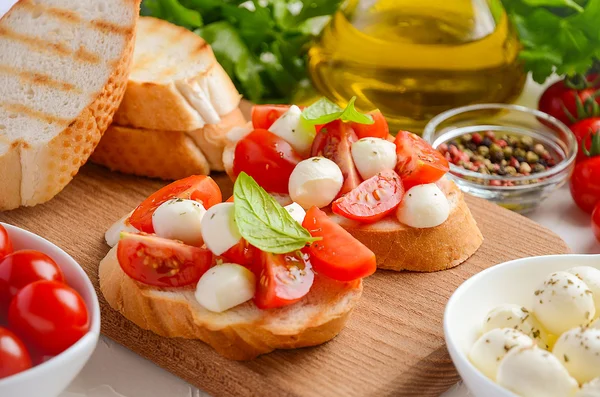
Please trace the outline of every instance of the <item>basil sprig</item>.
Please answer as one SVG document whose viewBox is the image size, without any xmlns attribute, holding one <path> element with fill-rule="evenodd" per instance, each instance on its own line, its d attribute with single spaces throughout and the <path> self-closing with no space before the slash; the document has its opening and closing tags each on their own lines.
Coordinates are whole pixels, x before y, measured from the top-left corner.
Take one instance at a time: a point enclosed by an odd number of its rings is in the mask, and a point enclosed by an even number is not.
<svg viewBox="0 0 600 397">
<path fill-rule="evenodd" d="M 344 110 L 336 104 L 330 101 L 326 98 L 321 98 L 303 111 L 302 116 L 309 124 L 318 125 L 326 124 L 335 120 L 340 119 L 345 122 L 353 122 L 361 124 L 373 124 L 374 122 L 371 116 L 359 112 L 355 109 L 354 104 L 356 100 L 356 95 L 350 99 L 350 101 Z"/>
<path fill-rule="evenodd" d="M 251 244 L 263 251 L 278 254 L 288 253 L 303 248 L 306 244 L 322 239 L 312 237 L 308 231 L 295 220 L 291 216 L 275 199 L 256 183 L 252 177 L 243 172 L 238 176 L 234 185 L 235 221 L 243 238 Z"/>
</svg>

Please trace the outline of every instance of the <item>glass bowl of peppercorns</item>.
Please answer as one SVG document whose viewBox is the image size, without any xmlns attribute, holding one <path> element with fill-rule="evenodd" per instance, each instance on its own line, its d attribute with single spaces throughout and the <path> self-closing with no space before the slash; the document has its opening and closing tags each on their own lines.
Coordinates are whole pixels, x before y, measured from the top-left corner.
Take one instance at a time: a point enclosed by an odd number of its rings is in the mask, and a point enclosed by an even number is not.
<svg viewBox="0 0 600 397">
<path fill-rule="evenodd" d="M 457 108 L 442 113 L 431 120 L 424 129 L 423 138 L 429 142 L 446 157 L 450 164 L 450 176 L 464 192 L 489 200 L 506 208 L 522 213 L 530 211 L 568 180 L 573 169 L 577 150 L 576 138 L 567 126 L 548 114 L 522 106 L 502 104 L 480 104 Z"/>
</svg>

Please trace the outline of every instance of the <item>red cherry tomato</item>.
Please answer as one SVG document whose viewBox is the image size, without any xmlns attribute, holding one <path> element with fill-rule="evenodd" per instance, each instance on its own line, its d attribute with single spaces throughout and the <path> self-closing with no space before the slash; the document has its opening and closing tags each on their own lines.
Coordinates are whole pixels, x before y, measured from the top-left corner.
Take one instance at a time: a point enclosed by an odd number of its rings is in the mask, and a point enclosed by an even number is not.
<svg viewBox="0 0 600 397">
<path fill-rule="evenodd" d="M 258 263 L 255 264 L 254 269 L 257 279 L 257 286 L 254 301 L 257 307 L 261 309 L 268 309 L 280 307 L 292 304 L 298 301 L 308 293 L 314 281 L 314 275 L 308 255 L 300 252 L 288 254 L 274 254 L 261 251 L 258 255 Z"/>
<path fill-rule="evenodd" d="M 222 202 L 222 197 L 220 189 L 213 179 L 207 176 L 201 176 L 195 175 L 174 182 L 162 188 L 151 195 L 138 206 L 132 214 L 129 220 L 130 224 L 140 231 L 148 233 L 153 233 L 152 216 L 155 210 L 162 204 L 170 199 L 175 198 L 190 199 L 201 203 L 207 209 L 214 205 Z"/>
<path fill-rule="evenodd" d="M 236 144 L 233 168 L 233 172 L 235 176 L 239 175 L 243 171 L 254 178 L 256 182 L 268 192 L 287 194 L 288 188 L 289 178 L 294 168 L 302 159 L 286 141 L 274 134 L 264 129 L 256 129 Z"/>
<path fill-rule="evenodd" d="M 594 234 L 597 240 L 600 242 L 600 203 L 598 203 L 595 208 L 592 214 L 592 226 Z"/>
<path fill-rule="evenodd" d="M 279 105 L 281 104 L 273 105 L 267 104 L 265 105 L 256 105 L 252 108 L 252 112 L 251 116 L 253 127 L 256 129 L 269 129 L 274 122 L 286 112 L 288 111 L 291 105 Z"/>
<path fill-rule="evenodd" d="M 405 189 L 407 190 L 416 185 L 432 183 L 436 182 L 448 172 L 449 168 L 448 162 L 441 153 L 431 147 L 426 141 L 414 134 L 406 131 L 399 131 L 395 141 L 398 160 L 396 169 L 402 180 Z"/>
<path fill-rule="evenodd" d="M 161 287 L 180 287 L 196 283 L 200 278 L 213 264 L 213 253 L 207 249 L 186 245 L 180 242 L 151 235 L 132 233 L 122 233 L 122 237 L 119 241 L 117 249 L 117 259 L 124 272 L 132 278 L 144 284 Z"/>
<path fill-rule="evenodd" d="M 600 133 L 592 133 L 589 155 L 586 159 L 576 163 L 573 173 L 570 180 L 570 188 L 571 194 L 576 204 L 583 210 L 591 214 L 594 208 L 600 200 Z"/>
<path fill-rule="evenodd" d="M 387 122 L 385 118 L 379 110 L 374 111 L 368 114 L 374 119 L 374 123 L 369 125 L 367 124 L 351 123 L 351 127 L 355 132 L 359 140 L 360 139 L 368 137 L 372 137 L 386 139 L 389 135 L 389 127 Z"/>
<path fill-rule="evenodd" d="M 573 132 L 576 137 L 579 146 L 577 156 L 577 162 L 588 159 L 583 150 L 585 144 L 585 148 L 589 150 L 591 145 L 591 139 L 592 133 L 600 132 L 600 117 L 595 117 L 588 119 L 582 120 L 570 126 L 571 131 Z"/>
<path fill-rule="evenodd" d="M 332 207 L 332 211 L 347 218 L 359 221 L 365 223 L 373 223 L 383 218 L 396 209 L 402 200 L 404 194 L 404 190 L 401 179 L 395 171 L 391 170 L 386 170 L 363 182 L 355 189 L 333 202 Z"/>
<path fill-rule="evenodd" d="M 13 247 L 7 232 L 5 228 L 1 225 L 0 226 L 0 259 L 13 252 Z"/>
<path fill-rule="evenodd" d="M 24 340 L 43 354 L 56 355 L 67 349 L 85 335 L 89 329 L 89 318 L 87 309 L 83 300 L 77 292 L 65 284 L 54 281 L 41 280 L 30 284 L 23 288 L 15 297 L 11 303 L 9 311 L 9 327 L 22 336 Z"/>
<path fill-rule="evenodd" d="M 229 197 L 226 201 L 227 202 L 234 202 L 234 197 L 233 195 Z"/>
<path fill-rule="evenodd" d="M 317 273 L 339 281 L 350 281 L 369 276 L 376 271 L 376 261 L 375 254 L 339 225 L 332 220 L 322 211 L 313 206 L 307 213 L 303 223 L 304 227 L 310 232 L 313 237 L 322 237 L 322 240 L 312 243 L 307 249 L 311 259 L 312 266 Z"/>
<path fill-rule="evenodd" d="M 539 110 L 549 114 L 568 125 L 572 124 L 580 120 L 596 116 L 600 116 L 600 95 L 594 96 L 600 88 L 600 86 L 596 81 L 598 75 L 592 74 L 586 77 L 587 82 L 579 85 L 581 87 L 573 87 L 571 83 L 564 80 L 555 83 L 546 89 L 540 98 L 538 105 Z"/>
<path fill-rule="evenodd" d="M 256 253 L 256 248 L 249 244 L 246 240 L 242 238 L 236 245 L 232 247 L 221 255 L 226 261 L 248 267 L 251 267 L 254 262 L 254 260 Z"/>
<path fill-rule="evenodd" d="M 32 250 L 21 250 L 10 254 L 0 261 L 0 313 L 6 313 L 11 300 L 23 287 L 33 282 L 41 280 L 50 280 L 60 282 L 64 282 L 64 276 L 61 270 L 52 258 L 43 253 Z"/>
<path fill-rule="evenodd" d="M 0 379 L 16 374 L 31 368 L 32 364 L 31 358 L 24 344 L 14 333 L 3 327 L 0 327 Z"/>
<path fill-rule="evenodd" d="M 311 148 L 311 157 L 320 156 L 325 157 L 335 162 L 340 168 L 344 177 L 344 183 L 340 191 L 339 196 L 349 192 L 355 188 L 362 182 L 354 163 L 351 152 L 352 143 L 356 142 L 358 138 L 351 125 L 340 120 L 336 120 L 323 126 L 316 135 Z"/>
</svg>

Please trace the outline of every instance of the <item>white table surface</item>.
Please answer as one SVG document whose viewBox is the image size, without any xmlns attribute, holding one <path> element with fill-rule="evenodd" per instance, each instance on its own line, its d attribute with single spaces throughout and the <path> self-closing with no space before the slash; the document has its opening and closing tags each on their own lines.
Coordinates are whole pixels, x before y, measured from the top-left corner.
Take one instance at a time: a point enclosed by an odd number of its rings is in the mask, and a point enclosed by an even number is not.
<svg viewBox="0 0 600 397">
<path fill-rule="evenodd" d="M 175 397 L 204 397 L 208 395 L 145 359 L 107 338 L 102 336 L 95 352 L 80 374 L 60 397 Z M 564 187 L 546 201 L 534 212 L 528 215 L 528 217 L 555 232 L 566 242 L 574 253 L 600 253 L 600 244 L 595 240 L 591 230 L 589 216 L 578 209 L 573 203 L 567 187 Z M 536 103 L 542 87 L 529 82 L 525 91 L 517 103 L 536 108 Z M 442 396 L 447 397 L 464 397 L 470 395 L 464 386 L 458 384 Z M 17 0 L 0 0 L 0 17 L 8 10 Z"/>
</svg>

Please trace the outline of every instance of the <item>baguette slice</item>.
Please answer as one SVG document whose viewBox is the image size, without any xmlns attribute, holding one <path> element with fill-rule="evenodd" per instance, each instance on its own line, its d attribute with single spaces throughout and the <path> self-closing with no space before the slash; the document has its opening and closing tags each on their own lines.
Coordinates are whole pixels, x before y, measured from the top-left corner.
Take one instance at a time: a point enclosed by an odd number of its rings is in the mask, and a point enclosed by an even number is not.
<svg viewBox="0 0 600 397">
<path fill-rule="evenodd" d="M 476 252 L 483 242 L 483 237 L 465 201 L 464 196 L 453 181 L 444 178 L 437 183 L 441 190 L 445 193 L 450 205 L 450 214 L 448 218 L 443 224 L 436 227 L 422 229 L 409 227 L 399 222 L 394 214 L 387 217 L 373 224 L 363 224 L 332 213 L 330 207 L 322 209 L 335 221 L 376 254 L 378 268 L 399 271 L 405 270 L 421 272 L 430 272 L 448 269 L 456 266 L 463 262 Z M 227 174 L 234 180 L 233 167 L 234 152 L 236 143 L 242 137 L 234 134 L 228 134 L 229 141 L 223 153 L 223 160 Z M 277 200 L 283 206 L 291 203 L 289 196 L 278 195 Z"/>
<path fill-rule="evenodd" d="M 248 360 L 277 349 L 291 349 L 318 345 L 329 341 L 339 333 L 362 294 L 362 281 L 343 283 L 317 276 L 309 294 L 296 304 L 277 309 L 260 310 L 250 301 L 221 313 L 210 312 L 197 303 L 194 296 L 194 288 L 156 288 L 139 283 L 127 276 L 122 270 L 117 260 L 115 247 L 109 251 L 106 257 L 100 262 L 99 273 L 100 288 L 109 305 L 140 327 L 166 337 L 179 337 L 189 339 L 199 339 L 211 346 L 224 357 L 235 360 Z"/>
<path fill-rule="evenodd" d="M 174 131 L 194 131 L 202 128 L 207 124 L 219 124 L 221 116 L 227 115 L 239 106 L 241 97 L 227 74 L 217 61 L 210 46 L 199 36 L 188 30 L 165 21 L 149 17 L 140 17 L 132 67 L 125 96 L 115 117 L 115 121 L 118 125 L 155 130 Z"/>
<path fill-rule="evenodd" d="M 134 44 L 135 27 L 139 11 L 140 0 L 81 1 L 77 0 L 21 0 L 0 19 L 0 186 L 0 210 L 12 209 L 22 205 L 30 206 L 47 201 L 61 191 L 86 161 L 110 123 L 124 93 Z"/>
</svg>

